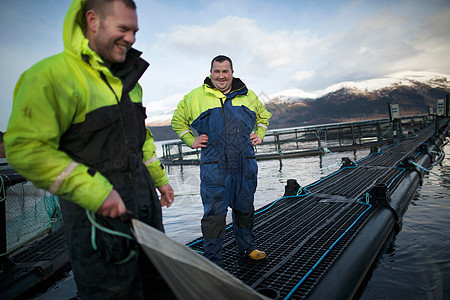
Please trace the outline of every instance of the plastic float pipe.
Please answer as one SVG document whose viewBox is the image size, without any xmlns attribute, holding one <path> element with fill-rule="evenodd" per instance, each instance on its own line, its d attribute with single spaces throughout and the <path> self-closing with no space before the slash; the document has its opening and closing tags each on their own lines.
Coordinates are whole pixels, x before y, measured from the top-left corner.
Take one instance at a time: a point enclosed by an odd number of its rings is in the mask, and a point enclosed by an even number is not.
<svg viewBox="0 0 450 300">
<path fill-rule="evenodd" d="M 364 279 L 367 273 L 379 254 L 386 241 L 390 241 L 395 228 L 399 225 L 396 220 L 395 214 L 389 208 L 378 206 L 374 206 L 375 211 L 368 221 L 343 252 L 339 255 L 332 268 L 324 276 L 315 287 L 308 297 L 308 299 L 350 299 L 354 296 Z M 420 184 L 422 175 L 415 171 L 410 171 L 391 194 L 391 205 L 401 219 L 409 204 L 412 196 L 415 192 L 418 185 Z M 423 154 L 417 163 L 426 168 L 431 164 L 432 157 L 428 154 Z M 435 151 L 443 143 L 441 136 L 428 148 Z"/>
</svg>

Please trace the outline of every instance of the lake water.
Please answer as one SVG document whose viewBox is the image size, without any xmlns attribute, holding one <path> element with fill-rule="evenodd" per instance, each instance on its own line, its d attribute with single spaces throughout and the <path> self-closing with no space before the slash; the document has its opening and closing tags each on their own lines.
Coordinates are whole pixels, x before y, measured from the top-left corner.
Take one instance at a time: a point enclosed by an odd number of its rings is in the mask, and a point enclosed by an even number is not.
<svg viewBox="0 0 450 300">
<path fill-rule="evenodd" d="M 385 250 L 369 273 L 356 298 L 363 299 L 450 299 L 450 181 L 450 145 L 446 145 L 443 150 L 447 155 L 441 164 L 434 166 L 432 172 L 447 179 L 430 174 L 424 177 L 423 185 L 419 187 L 404 217 L 402 230 L 388 243 Z M 343 156 L 356 161 L 370 154 L 368 149 L 356 151 L 335 153 L 312 157 L 263 161 L 259 161 L 258 187 L 255 196 L 255 207 L 259 208 L 283 196 L 287 179 L 296 179 L 301 186 L 305 186 L 337 170 Z M 175 201 L 172 207 L 163 209 L 164 222 L 167 235 L 182 244 L 201 236 L 200 223 L 203 209 L 199 191 L 199 166 L 165 166 L 170 182 L 175 191 Z M 37 295 L 32 299 L 70 299 L 76 297 L 77 293 L 72 274 L 70 272 L 41 294 Z M 161 152 L 161 141 L 157 145 L 157 151 Z"/>
</svg>

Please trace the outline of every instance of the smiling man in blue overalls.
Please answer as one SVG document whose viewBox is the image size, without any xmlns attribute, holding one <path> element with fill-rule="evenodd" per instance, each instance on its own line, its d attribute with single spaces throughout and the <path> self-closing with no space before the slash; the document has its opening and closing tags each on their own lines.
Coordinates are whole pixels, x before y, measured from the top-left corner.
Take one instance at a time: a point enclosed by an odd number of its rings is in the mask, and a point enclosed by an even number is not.
<svg viewBox="0 0 450 300">
<path fill-rule="evenodd" d="M 253 91 L 249 90 L 241 80 L 233 77 L 233 66 L 230 58 L 220 55 L 213 59 L 211 65 L 210 76 L 205 79 L 203 85 L 188 93 L 178 105 L 172 120 L 172 128 L 186 144 L 194 149 L 201 148 L 202 152 L 200 164 L 201 192 L 204 210 L 201 226 L 204 239 L 204 256 L 217 264 L 222 266 L 222 247 L 225 237 L 226 217 L 228 206 L 232 207 L 233 217 L 233 224 L 238 254 L 243 257 L 258 260 L 266 257 L 265 252 L 257 249 L 253 231 L 254 213 L 254 195 L 257 184 L 257 173 L 258 169 L 253 146 L 261 143 L 267 129 L 271 115 Z M 190 127 L 195 129 L 199 133 L 199 137 L 194 137 Z"/>
</svg>

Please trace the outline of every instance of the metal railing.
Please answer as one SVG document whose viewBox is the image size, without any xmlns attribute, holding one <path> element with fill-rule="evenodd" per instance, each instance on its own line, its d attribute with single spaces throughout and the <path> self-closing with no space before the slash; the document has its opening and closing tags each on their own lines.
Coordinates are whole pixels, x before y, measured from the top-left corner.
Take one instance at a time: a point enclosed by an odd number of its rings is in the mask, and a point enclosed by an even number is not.
<svg viewBox="0 0 450 300">
<path fill-rule="evenodd" d="M 263 143 L 255 148 L 257 156 L 280 154 L 286 154 L 301 151 L 314 151 L 312 152 L 323 151 L 332 147 L 337 148 L 341 147 L 370 145 L 372 143 L 391 139 L 403 135 L 413 134 L 416 129 L 423 127 L 434 121 L 434 115 L 417 115 L 413 116 L 402 117 L 396 124 L 387 119 L 380 119 L 363 121 L 315 125 L 291 128 L 268 130 Z M 187 146 L 181 141 L 164 143 L 162 146 L 163 155 L 161 159 L 166 162 L 171 161 L 175 163 L 185 160 L 198 161 L 200 156 L 200 149 L 194 150 Z"/>
</svg>

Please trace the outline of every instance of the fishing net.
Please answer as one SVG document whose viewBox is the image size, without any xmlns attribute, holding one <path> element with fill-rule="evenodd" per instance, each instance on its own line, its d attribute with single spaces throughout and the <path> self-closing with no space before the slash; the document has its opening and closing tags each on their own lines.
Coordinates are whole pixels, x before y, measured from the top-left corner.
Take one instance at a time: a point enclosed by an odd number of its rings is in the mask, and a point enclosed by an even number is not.
<svg viewBox="0 0 450 300">
<path fill-rule="evenodd" d="M 62 217 L 60 211 L 58 198 L 45 190 L 36 188 L 32 183 L 22 178 L 12 170 L 8 168 L 0 166 L 0 203 L 3 207 L 2 212 L 6 221 L 6 238 L 7 252 L 10 253 L 42 233 L 46 232 L 50 232 L 62 226 Z"/>
</svg>

